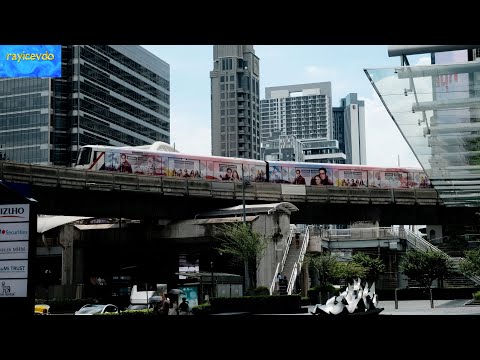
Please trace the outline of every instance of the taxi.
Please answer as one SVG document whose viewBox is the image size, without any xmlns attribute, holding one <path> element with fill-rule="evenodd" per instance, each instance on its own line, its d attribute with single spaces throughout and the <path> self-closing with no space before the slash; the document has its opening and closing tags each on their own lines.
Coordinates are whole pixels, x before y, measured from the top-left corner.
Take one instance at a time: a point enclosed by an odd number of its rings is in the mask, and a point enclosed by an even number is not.
<svg viewBox="0 0 480 360">
<path fill-rule="evenodd" d="M 44 304 L 35 304 L 34 310 L 34 314 L 37 315 L 50 315 L 50 305 Z"/>
</svg>

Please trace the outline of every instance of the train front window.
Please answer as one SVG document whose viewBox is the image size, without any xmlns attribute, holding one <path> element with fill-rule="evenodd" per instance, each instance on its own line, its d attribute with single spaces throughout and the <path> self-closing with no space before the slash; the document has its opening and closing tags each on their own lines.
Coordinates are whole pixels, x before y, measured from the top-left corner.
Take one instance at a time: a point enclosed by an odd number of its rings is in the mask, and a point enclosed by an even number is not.
<svg viewBox="0 0 480 360">
<path fill-rule="evenodd" d="M 91 148 L 82 148 L 77 161 L 77 165 L 86 165 L 90 163 L 91 151 L 92 151 Z"/>
</svg>

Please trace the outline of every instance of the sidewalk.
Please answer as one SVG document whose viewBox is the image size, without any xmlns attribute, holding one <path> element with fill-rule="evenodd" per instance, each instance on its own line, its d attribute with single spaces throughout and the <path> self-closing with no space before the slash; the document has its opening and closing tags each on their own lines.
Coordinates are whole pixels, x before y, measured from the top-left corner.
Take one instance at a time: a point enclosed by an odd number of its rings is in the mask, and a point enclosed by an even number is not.
<svg viewBox="0 0 480 360">
<path fill-rule="evenodd" d="M 380 301 L 376 307 L 385 309 L 378 316 L 385 315 L 480 315 L 480 305 L 464 305 L 471 299 L 459 299 L 457 300 L 434 300 L 434 308 L 431 308 L 430 304 L 430 300 L 406 300 L 398 301 L 398 309 L 395 309 L 395 301 Z M 307 314 L 311 316 L 310 311 L 314 311 L 315 305 L 309 305 Z"/>
</svg>

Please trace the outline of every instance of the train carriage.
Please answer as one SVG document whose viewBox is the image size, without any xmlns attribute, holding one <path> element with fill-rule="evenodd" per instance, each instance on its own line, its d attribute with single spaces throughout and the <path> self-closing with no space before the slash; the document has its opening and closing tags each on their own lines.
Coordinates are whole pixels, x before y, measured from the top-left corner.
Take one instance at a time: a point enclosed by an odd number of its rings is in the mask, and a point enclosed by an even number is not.
<svg viewBox="0 0 480 360">
<path fill-rule="evenodd" d="M 168 144 L 163 145 L 161 150 L 156 142 L 157 146 L 119 147 L 96 145 L 88 145 L 81 148 L 75 167 L 81 169 L 96 171 L 111 171 L 145 175 L 177 177 L 184 177 L 216 181 L 235 181 L 264 182 L 314 186 L 393 188 L 421 188 L 430 187 L 430 182 L 422 169 L 416 168 L 393 167 L 387 168 L 361 165 L 308 163 L 304 162 L 270 161 L 187 154 L 178 152 Z"/>
</svg>

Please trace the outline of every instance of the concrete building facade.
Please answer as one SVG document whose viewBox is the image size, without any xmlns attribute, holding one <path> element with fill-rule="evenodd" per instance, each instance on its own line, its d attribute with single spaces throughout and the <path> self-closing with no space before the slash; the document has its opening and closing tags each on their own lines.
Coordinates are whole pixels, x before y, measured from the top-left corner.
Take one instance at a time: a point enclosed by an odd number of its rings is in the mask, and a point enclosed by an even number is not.
<svg viewBox="0 0 480 360">
<path fill-rule="evenodd" d="M 211 113 L 212 155 L 219 156 L 260 159 L 260 80 L 259 59 L 255 54 L 253 45 L 213 45 L 213 69 L 210 73 L 211 83 Z"/>
</svg>

